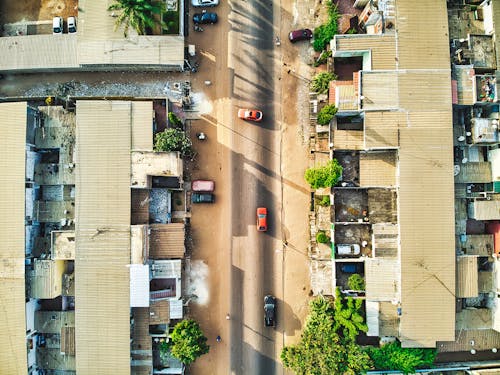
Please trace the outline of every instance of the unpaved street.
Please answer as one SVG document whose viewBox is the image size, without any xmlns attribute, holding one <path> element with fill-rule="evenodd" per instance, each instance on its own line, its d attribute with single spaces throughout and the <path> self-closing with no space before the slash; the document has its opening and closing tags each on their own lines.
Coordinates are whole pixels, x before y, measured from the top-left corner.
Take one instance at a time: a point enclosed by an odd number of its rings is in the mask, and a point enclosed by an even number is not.
<svg viewBox="0 0 500 375">
<path fill-rule="evenodd" d="M 201 303 L 193 301 L 190 314 L 200 321 L 209 338 L 211 349 L 209 354 L 200 358 L 191 368 L 191 374 L 280 374 L 284 372 L 279 359 L 280 348 L 297 340 L 306 314 L 309 297 L 309 275 L 307 253 L 309 189 L 302 179 L 309 162 L 304 130 L 308 125 L 307 81 L 310 77 L 310 69 L 305 63 L 310 52 L 308 45 L 292 45 L 286 40 L 288 32 L 296 24 L 299 12 L 308 15 L 308 7 L 315 7 L 316 1 L 301 2 L 303 9 L 298 9 L 292 1 L 276 2 L 248 0 L 221 4 L 216 8 L 220 21 L 218 25 L 206 27 L 204 32 L 190 35 L 190 41 L 196 44 L 202 56 L 200 70 L 193 78 L 193 89 L 203 91 L 208 104 L 200 106 L 211 110 L 192 123 L 192 132 L 205 131 L 209 140 L 195 144 L 199 153 L 197 170 L 193 171 L 193 178 L 213 178 L 216 182 L 217 203 L 209 207 L 195 206 L 192 210 L 193 239 L 194 243 L 193 260 L 207 264 L 209 272 L 206 282 L 209 298 Z M 277 329 L 265 328 L 263 320 L 263 296 L 272 292 L 278 299 Z M 246 123 L 235 116 L 239 107 L 254 107 L 265 112 L 262 124 Z M 262 205 L 269 209 L 269 232 L 257 233 L 255 226 L 255 209 Z M 279 32 L 282 46 L 276 46 L 274 38 Z M 218 333 L 222 338 L 221 344 L 214 341 Z M 206 80 L 213 81 L 211 86 L 203 85 Z M 231 319 L 225 320 L 228 312 Z"/>
</svg>

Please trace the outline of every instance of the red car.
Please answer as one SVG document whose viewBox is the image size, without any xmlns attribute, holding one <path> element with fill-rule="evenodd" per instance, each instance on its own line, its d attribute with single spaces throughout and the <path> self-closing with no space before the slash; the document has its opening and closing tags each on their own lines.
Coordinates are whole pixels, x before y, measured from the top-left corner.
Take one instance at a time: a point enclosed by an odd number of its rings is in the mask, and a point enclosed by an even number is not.
<svg viewBox="0 0 500 375">
<path fill-rule="evenodd" d="M 258 207 L 260 208 L 257 208 L 257 230 L 260 231 L 267 231 L 267 208 L 262 207 Z"/>
<path fill-rule="evenodd" d="M 263 115 L 261 111 L 257 110 L 249 109 L 239 109 L 238 112 L 238 117 L 245 120 L 254 121 L 258 122 L 262 120 Z"/>
<path fill-rule="evenodd" d="M 293 42 L 304 40 L 308 40 L 312 38 L 313 36 L 313 32 L 309 29 L 298 29 L 300 30 L 295 30 L 290 32 L 289 35 L 289 39 L 292 43 Z"/>
</svg>

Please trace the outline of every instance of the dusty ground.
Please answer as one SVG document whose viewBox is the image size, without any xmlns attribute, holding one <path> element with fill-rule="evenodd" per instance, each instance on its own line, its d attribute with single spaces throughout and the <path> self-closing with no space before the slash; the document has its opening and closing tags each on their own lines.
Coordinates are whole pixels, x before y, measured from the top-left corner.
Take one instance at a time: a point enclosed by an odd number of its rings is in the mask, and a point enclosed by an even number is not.
<svg viewBox="0 0 500 375">
<path fill-rule="evenodd" d="M 319 0 L 305 0 L 301 1 L 283 0 L 275 3 L 275 9 L 280 9 L 275 18 L 275 24 L 280 30 L 281 46 L 276 49 L 275 75 L 279 88 L 277 100 L 278 104 L 276 119 L 280 119 L 282 132 L 282 159 L 281 166 L 283 197 L 283 215 L 282 219 L 284 275 L 282 296 L 293 312 L 289 314 L 291 320 L 280 322 L 284 329 L 283 342 L 278 344 L 279 348 L 296 342 L 300 337 L 303 322 L 307 314 L 310 288 L 308 251 L 308 226 L 307 215 L 309 204 L 309 189 L 303 179 L 304 170 L 309 166 L 308 138 L 309 120 L 308 84 L 314 73 L 312 65 L 314 52 L 308 42 L 291 45 L 287 39 L 289 30 L 304 27 L 315 28 L 326 13 Z M 230 309 L 229 300 L 220 296 L 230 296 L 229 284 L 223 282 L 228 279 L 228 261 L 224 253 L 224 228 L 220 228 L 220 233 L 212 232 L 210 224 L 218 218 L 230 215 L 219 207 L 207 207 L 195 206 L 192 211 L 193 241 L 194 250 L 192 260 L 196 265 L 197 283 L 199 287 L 195 292 L 203 295 L 202 299 L 193 300 L 190 306 L 190 314 L 199 321 L 207 336 L 211 349 L 210 353 L 196 361 L 190 370 L 190 374 L 230 374 L 229 363 L 230 344 L 228 340 L 231 323 L 224 318 Z M 208 102 L 203 105 L 201 120 L 191 122 L 191 134 L 204 131 L 209 138 L 205 141 L 194 140 L 198 161 L 190 171 L 192 179 L 199 178 L 215 179 L 216 183 L 216 196 L 224 198 L 228 192 L 227 183 L 231 174 L 226 168 L 229 152 L 217 146 L 218 136 L 217 127 L 224 123 L 230 115 L 227 109 L 231 104 L 226 99 L 229 76 L 222 74 L 226 67 L 219 61 L 225 57 L 217 55 L 217 48 L 210 47 L 220 40 L 211 40 L 214 34 L 206 31 L 202 33 L 190 33 L 189 42 L 199 46 L 197 52 L 201 58 L 199 72 L 192 76 L 193 91 L 198 92 Z M 227 17 L 227 7 L 219 6 L 217 11 L 221 20 Z M 221 343 L 214 342 L 218 333 L 223 338 Z M 205 86 L 204 81 L 212 81 L 210 86 Z"/>
<path fill-rule="evenodd" d="M 70 16 L 78 16 L 78 0 L 24 0 L 16 1 L 10 0 L 0 1 L 0 24 L 24 21 L 50 20 L 56 16 L 60 16 L 66 19 Z"/>
</svg>

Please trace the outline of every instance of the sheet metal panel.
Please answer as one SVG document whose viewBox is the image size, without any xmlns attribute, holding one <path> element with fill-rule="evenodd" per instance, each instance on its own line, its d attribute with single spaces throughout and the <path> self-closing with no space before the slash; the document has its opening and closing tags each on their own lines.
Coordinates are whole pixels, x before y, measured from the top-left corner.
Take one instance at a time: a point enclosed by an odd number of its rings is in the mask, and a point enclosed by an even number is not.
<svg viewBox="0 0 500 375">
<path fill-rule="evenodd" d="M 365 112 L 365 119 L 364 123 L 365 131 L 365 149 L 382 148 L 395 148 L 399 147 L 398 132 L 399 126 L 406 126 L 407 116 L 405 112 L 399 111 L 372 111 L 368 112 Z"/>
<path fill-rule="evenodd" d="M 399 69 L 439 69 L 450 70 L 448 17 L 446 5 L 446 1 L 426 0 L 417 1 L 397 0 L 396 5 L 397 51 L 397 59 Z M 451 83 L 449 79 L 445 84 L 451 96 Z"/>
<path fill-rule="evenodd" d="M 130 297 L 129 270 L 127 266 L 130 262 L 130 214 L 131 208 L 130 175 L 131 119 L 132 107 L 130 102 L 120 101 L 77 101 L 77 138 L 76 197 L 76 236 L 75 281 L 76 369 L 78 374 L 130 374 Z"/>
<path fill-rule="evenodd" d="M 0 327 L 3 337 L 0 341 L 0 368 L 2 374 L 16 375 L 27 374 L 26 328 L 25 315 L 25 269 L 24 265 L 25 251 L 25 185 L 25 155 L 27 112 L 27 103 L 23 102 L 16 103 L 0 103 L 0 125 L 2 129 L 2 137 L 0 137 L 0 172 L 2 176 L 2 184 L 0 184 L 0 316 Z"/>
<path fill-rule="evenodd" d="M 152 101 L 140 101 L 136 102 L 132 102 L 132 150 L 144 150 L 148 151 L 153 150 L 153 117 L 154 119 L 153 105 Z"/>
<path fill-rule="evenodd" d="M 433 123 L 419 124 L 401 130 L 399 161 L 400 165 L 399 216 L 401 252 L 401 304 L 402 312 L 400 330 L 403 346 L 434 346 L 437 340 L 449 341 L 454 339 L 455 314 L 455 274 L 453 176 L 453 151 L 450 114 L 447 118 L 438 118 Z M 439 120 L 448 123 L 448 128 L 433 125 Z"/>
<path fill-rule="evenodd" d="M 344 51 L 371 51 L 372 69 L 375 70 L 391 70 L 396 68 L 396 43 L 395 34 L 379 35 L 374 35 L 361 34 L 357 35 L 349 35 L 349 37 L 344 37 L 338 34 L 335 39 L 336 43 L 336 49 Z"/>
</svg>

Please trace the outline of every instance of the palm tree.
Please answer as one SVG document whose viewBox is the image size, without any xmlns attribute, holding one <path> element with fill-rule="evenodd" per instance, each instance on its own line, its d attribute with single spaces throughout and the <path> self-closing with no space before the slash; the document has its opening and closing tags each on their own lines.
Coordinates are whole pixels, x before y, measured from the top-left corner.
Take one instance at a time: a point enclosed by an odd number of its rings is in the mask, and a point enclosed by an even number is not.
<svg viewBox="0 0 500 375">
<path fill-rule="evenodd" d="M 145 0 L 113 0 L 115 1 L 108 9 L 108 11 L 112 11 L 116 10 L 121 12 L 118 16 L 115 23 L 115 32 L 122 24 L 124 28 L 124 36 L 127 37 L 129 28 L 130 27 L 137 31 L 138 34 L 143 35 L 146 33 L 147 29 L 154 27 L 155 23 L 160 22 L 163 27 L 163 22 L 154 17 L 157 15 L 161 15 L 165 10 L 165 1 Z"/>
</svg>

